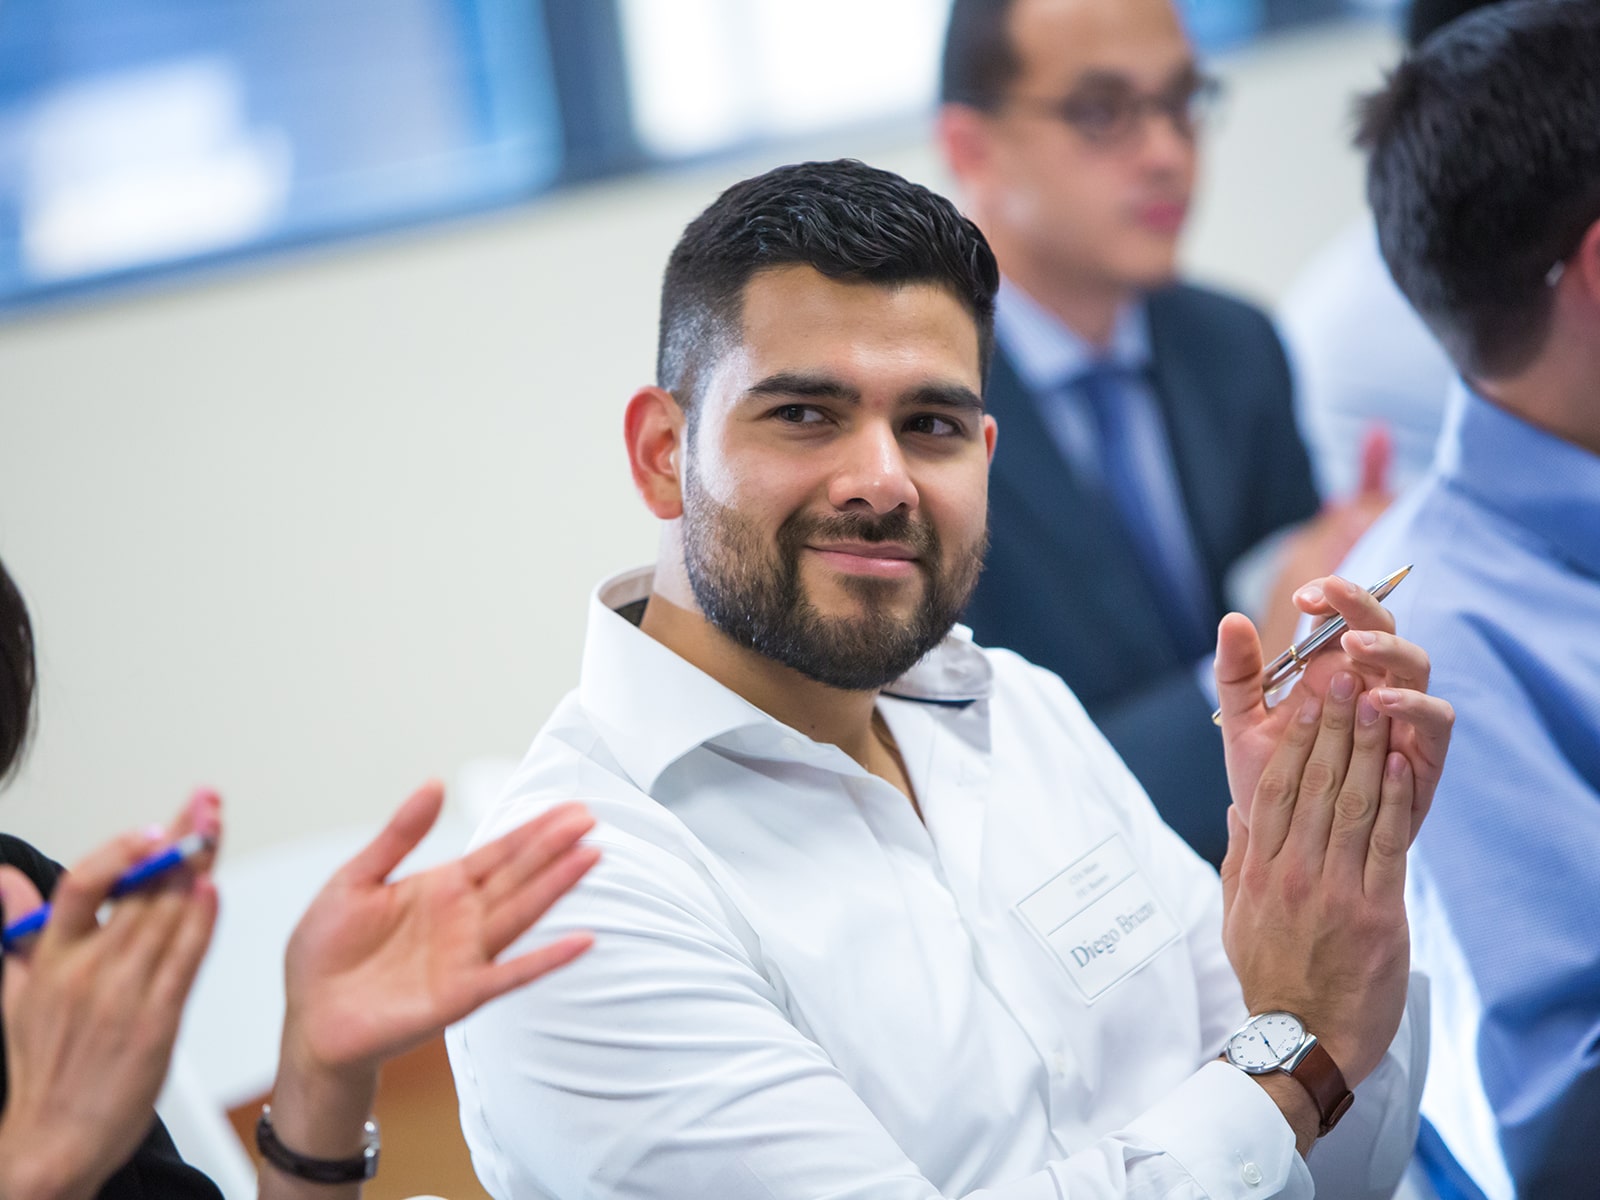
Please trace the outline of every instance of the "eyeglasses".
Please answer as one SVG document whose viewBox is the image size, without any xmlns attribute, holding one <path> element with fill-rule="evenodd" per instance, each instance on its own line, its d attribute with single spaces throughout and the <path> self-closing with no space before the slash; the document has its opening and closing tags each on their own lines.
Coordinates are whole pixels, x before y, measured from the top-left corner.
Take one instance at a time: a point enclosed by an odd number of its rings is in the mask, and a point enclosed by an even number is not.
<svg viewBox="0 0 1600 1200">
<path fill-rule="evenodd" d="M 1166 117 L 1180 137 L 1191 140 L 1202 125 L 1217 112 L 1225 90 L 1219 79 L 1199 74 L 1160 94 L 1142 94 L 1123 85 L 1088 87 L 1059 100 L 1014 95 L 1007 103 L 1062 120 L 1093 145 L 1108 148 L 1127 146 L 1142 132 L 1145 114 L 1155 113 Z"/>
</svg>

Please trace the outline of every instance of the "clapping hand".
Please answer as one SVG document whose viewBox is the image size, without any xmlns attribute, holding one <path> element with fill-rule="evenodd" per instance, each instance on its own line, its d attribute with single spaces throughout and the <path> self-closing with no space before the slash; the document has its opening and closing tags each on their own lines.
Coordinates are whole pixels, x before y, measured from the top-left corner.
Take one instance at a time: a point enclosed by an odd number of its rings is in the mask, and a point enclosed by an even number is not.
<svg viewBox="0 0 1600 1200">
<path fill-rule="evenodd" d="M 51 919 L 29 944 L 5 954 L 3 988 L 8 1095 L 0 1129 L 0 1196 L 90 1197 L 132 1154 L 155 1122 L 154 1102 L 165 1077 L 183 1006 L 214 928 L 218 897 L 209 876 L 210 852 L 116 902 L 103 926 L 95 915 L 117 879 L 133 865 L 195 829 L 215 839 L 220 833 L 219 804 L 214 793 L 199 793 L 168 831 L 125 835 L 96 850 L 60 878 L 53 895 Z M 20 871 L 0 866 L 0 890 L 8 918 L 20 917 L 43 902 L 35 887 Z"/>
<path fill-rule="evenodd" d="M 1336 577 L 1325 577 L 1295 593 L 1301 610 L 1320 617 L 1339 612 L 1349 624 L 1338 645 L 1312 657 L 1293 693 L 1277 707 L 1267 707 L 1260 686 L 1263 654 L 1253 626 L 1240 615 L 1226 617 L 1219 634 L 1217 671 L 1227 763 L 1234 802 L 1228 813 L 1230 844 L 1221 869 L 1224 898 L 1224 943 L 1252 1013 L 1282 1009 L 1297 1014 L 1322 1042 L 1352 1087 L 1374 1069 L 1394 1036 L 1405 1003 L 1409 946 L 1403 896 L 1406 851 L 1425 815 L 1439 779 L 1453 721 L 1450 705 L 1426 694 L 1430 662 L 1420 648 L 1396 636 L 1391 616 L 1367 591 Z M 1303 1149 L 1317 1129 L 1301 1111 L 1297 1125 Z M 1287 1103 L 1304 1105 L 1305 1096 L 1290 1088 Z"/>
<path fill-rule="evenodd" d="M 286 957 L 287 1009 L 284 1035 L 284 1058 L 324 1071 L 375 1069 L 380 1061 L 420 1044 L 483 1003 L 568 962 L 590 946 L 588 935 L 573 934 L 501 962 L 496 958 L 598 860 L 598 850 L 577 843 L 595 822 L 579 804 L 565 804 L 456 860 L 390 883 L 386 878 L 432 826 L 442 806 L 442 788 L 432 782 L 413 793 L 374 841 L 336 873 L 313 901 L 292 936 Z"/>
</svg>

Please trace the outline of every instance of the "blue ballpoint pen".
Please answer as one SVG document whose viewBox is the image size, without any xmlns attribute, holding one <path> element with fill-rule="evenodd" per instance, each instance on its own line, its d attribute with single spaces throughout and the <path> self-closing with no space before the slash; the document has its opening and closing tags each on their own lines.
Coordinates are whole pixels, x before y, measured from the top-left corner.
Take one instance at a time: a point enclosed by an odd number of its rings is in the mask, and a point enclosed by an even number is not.
<svg viewBox="0 0 1600 1200">
<path fill-rule="evenodd" d="M 166 849 L 136 864 L 116 880 L 109 891 L 108 899 L 118 898 L 156 879 L 215 845 L 215 839 L 199 833 L 189 833 Z M 47 902 L 5 927 L 0 936 L 0 948 L 8 952 L 21 940 L 38 932 L 46 925 L 53 907 Z"/>
</svg>

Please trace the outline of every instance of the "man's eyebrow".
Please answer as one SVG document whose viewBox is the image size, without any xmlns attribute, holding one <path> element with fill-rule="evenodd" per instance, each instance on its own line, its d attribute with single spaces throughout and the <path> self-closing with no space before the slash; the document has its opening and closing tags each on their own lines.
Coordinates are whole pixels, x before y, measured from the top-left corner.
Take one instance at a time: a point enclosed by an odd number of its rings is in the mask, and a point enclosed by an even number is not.
<svg viewBox="0 0 1600 1200">
<path fill-rule="evenodd" d="M 984 404 L 980 395 L 969 388 L 955 384 L 929 384 L 914 389 L 903 397 L 902 403 L 911 406 L 929 406 L 983 412 Z"/>
<path fill-rule="evenodd" d="M 793 372 L 780 372 L 760 380 L 746 390 L 745 397 L 773 397 L 803 399 L 827 399 L 855 405 L 861 402 L 860 391 L 831 376 Z M 929 406 L 971 411 L 982 411 L 984 406 L 981 397 L 971 389 L 958 384 L 929 383 L 912 388 L 898 399 L 902 406 Z"/>
<path fill-rule="evenodd" d="M 762 379 L 747 389 L 745 395 L 752 397 L 787 397 L 817 399 L 829 399 L 859 404 L 861 396 L 859 391 L 830 376 L 797 372 L 780 372 Z"/>
</svg>

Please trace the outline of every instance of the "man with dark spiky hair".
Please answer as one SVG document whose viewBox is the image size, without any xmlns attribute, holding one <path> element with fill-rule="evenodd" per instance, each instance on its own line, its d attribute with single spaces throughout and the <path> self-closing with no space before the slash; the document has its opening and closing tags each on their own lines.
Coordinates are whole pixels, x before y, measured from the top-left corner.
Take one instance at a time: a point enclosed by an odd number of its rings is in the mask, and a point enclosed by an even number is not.
<svg viewBox="0 0 1600 1200">
<path fill-rule="evenodd" d="M 1458 708 L 1461 730 L 1435 815 L 1413 850 L 1411 901 L 1415 959 L 1434 978 L 1433 1050 L 1421 1151 L 1442 1196 L 1570 1197 L 1595 1195 L 1600 1123 L 1600 941 L 1594 929 L 1600 886 L 1600 378 L 1600 34 L 1600 7 L 1591 0 L 1513 0 L 1472 14 L 1440 31 L 1409 56 L 1366 107 L 1360 138 L 1370 151 L 1368 189 L 1385 260 L 1401 288 L 1462 373 L 1431 475 L 1375 528 L 1347 567 L 1359 574 L 1391 560 L 1415 561 L 1414 584 L 1396 595 L 1396 617 L 1435 657 L 1435 684 Z"/>
<path fill-rule="evenodd" d="M 1098 1196 L 1309 1196 L 1387 1196 L 1412 1148 L 1417 1045 L 1408 1036 L 1403 851 L 1427 804 L 1449 729 L 1448 706 L 1425 694 L 1427 661 L 1362 589 L 1326 577 L 1315 605 L 1372 637 L 1314 660 L 1294 704 L 1264 706 L 1256 631 L 1237 614 L 1222 623 L 1217 673 L 1237 809 L 1224 883 L 1168 827 L 1058 678 L 953 627 L 981 567 L 996 424 L 983 404 L 997 266 L 981 234 L 944 199 L 889 173 L 847 161 L 787 166 L 731 187 L 687 227 L 668 264 L 662 290 L 658 379 L 629 400 L 623 430 L 635 484 L 662 528 L 656 565 L 602 584 L 592 601 L 580 683 L 547 724 L 479 837 L 516 825 L 563 797 L 582 796 L 599 819 L 600 867 L 556 914 L 558 927 L 593 931 L 595 947 L 571 969 L 454 1029 L 448 1043 L 478 1175 L 498 1198 L 638 1196 L 765 1200 Z"/>
</svg>

